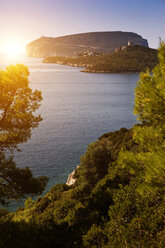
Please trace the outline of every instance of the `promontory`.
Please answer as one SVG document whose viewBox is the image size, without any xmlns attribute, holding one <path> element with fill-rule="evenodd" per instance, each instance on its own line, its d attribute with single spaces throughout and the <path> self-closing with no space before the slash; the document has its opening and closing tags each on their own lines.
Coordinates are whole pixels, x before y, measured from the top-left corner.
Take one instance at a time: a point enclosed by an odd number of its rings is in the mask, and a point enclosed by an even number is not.
<svg viewBox="0 0 165 248">
<path fill-rule="evenodd" d="M 44 58 L 50 56 L 67 56 L 74 57 L 78 56 L 78 54 L 86 52 L 99 53 L 105 53 L 103 54 L 109 53 L 115 50 L 115 48 L 121 47 L 127 45 L 129 41 L 142 46 L 148 47 L 148 41 L 141 36 L 137 34 L 132 32 L 112 31 L 105 32 L 93 32 L 77 34 L 70 35 L 53 38 L 51 37 L 41 37 L 33 41 L 27 45 L 26 50 L 27 56 L 34 57 L 39 57 Z"/>
</svg>

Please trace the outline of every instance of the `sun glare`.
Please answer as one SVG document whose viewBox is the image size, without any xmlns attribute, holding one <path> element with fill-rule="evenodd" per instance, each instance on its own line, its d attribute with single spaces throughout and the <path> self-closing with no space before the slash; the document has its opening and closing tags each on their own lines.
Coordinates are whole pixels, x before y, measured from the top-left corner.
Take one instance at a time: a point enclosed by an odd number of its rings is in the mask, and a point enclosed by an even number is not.
<svg viewBox="0 0 165 248">
<path fill-rule="evenodd" d="M 4 53 L 5 55 L 15 57 L 20 55 L 23 51 L 23 50 L 20 44 L 16 42 L 10 42 L 6 44 L 4 48 Z"/>
</svg>

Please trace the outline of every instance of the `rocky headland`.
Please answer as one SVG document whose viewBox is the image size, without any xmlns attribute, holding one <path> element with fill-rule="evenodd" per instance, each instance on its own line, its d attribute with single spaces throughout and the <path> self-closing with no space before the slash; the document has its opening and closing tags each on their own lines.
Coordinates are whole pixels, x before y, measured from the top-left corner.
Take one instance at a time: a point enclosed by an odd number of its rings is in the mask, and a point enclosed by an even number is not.
<svg viewBox="0 0 165 248">
<path fill-rule="evenodd" d="M 135 33 L 131 32 L 111 31 L 106 32 L 93 32 L 77 34 L 70 35 L 59 37 L 54 38 L 50 37 L 41 37 L 33 41 L 27 45 L 26 50 L 27 56 L 44 58 L 48 56 L 64 56 L 75 57 L 82 53 L 86 52 L 99 53 L 103 53 L 107 54 L 115 50 L 115 48 L 126 46 L 128 43 L 130 41 L 143 46 L 148 47 L 148 41 L 141 36 Z"/>
</svg>

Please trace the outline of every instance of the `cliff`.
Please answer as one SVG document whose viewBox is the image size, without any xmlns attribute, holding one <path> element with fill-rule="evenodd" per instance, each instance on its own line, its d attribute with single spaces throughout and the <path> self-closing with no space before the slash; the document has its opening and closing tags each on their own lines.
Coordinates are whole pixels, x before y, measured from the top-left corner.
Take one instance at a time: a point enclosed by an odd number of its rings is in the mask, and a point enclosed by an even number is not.
<svg viewBox="0 0 165 248">
<path fill-rule="evenodd" d="M 107 32 L 96 32 L 77 34 L 64 36 L 55 38 L 49 37 L 42 37 L 38 39 L 33 41 L 27 45 L 26 50 L 27 56 L 36 57 L 59 56 L 76 56 L 80 53 L 87 52 L 85 51 L 104 53 L 108 53 L 115 50 L 115 48 L 128 45 L 128 40 L 137 44 L 148 47 L 148 41 L 137 34 L 132 32 L 127 32 L 115 31 L 111 32 L 109 31 Z"/>
</svg>

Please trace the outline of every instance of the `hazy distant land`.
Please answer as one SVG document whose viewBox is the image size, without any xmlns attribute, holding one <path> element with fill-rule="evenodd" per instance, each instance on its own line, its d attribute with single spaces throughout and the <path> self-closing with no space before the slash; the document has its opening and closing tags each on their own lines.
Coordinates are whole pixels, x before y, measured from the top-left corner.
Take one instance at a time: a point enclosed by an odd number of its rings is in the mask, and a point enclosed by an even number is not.
<svg viewBox="0 0 165 248">
<path fill-rule="evenodd" d="M 55 38 L 49 37 L 42 37 L 33 41 L 27 45 L 26 50 L 27 56 L 34 57 L 40 57 L 44 58 L 50 56 L 63 56 L 76 57 L 80 53 L 88 52 L 109 53 L 115 50 L 115 48 L 121 47 L 127 45 L 129 41 L 136 43 L 136 44 L 148 47 L 148 41 L 138 34 L 131 32 L 112 31 L 114 32 L 107 31 L 109 32 L 94 32 L 78 34 L 69 35 Z"/>
<path fill-rule="evenodd" d="M 114 72 L 118 73 L 123 72 L 139 72 L 143 71 L 147 69 L 152 70 L 157 63 L 157 50 L 148 47 L 148 41 L 137 34 L 132 32 L 125 32 L 118 31 L 114 32 L 95 32 L 71 35 L 60 37 L 55 38 L 47 37 L 42 37 L 28 44 L 26 50 L 27 56 L 34 57 L 40 57 L 44 58 L 43 63 L 53 63 L 72 66 L 84 67 L 84 72 Z"/>
</svg>

